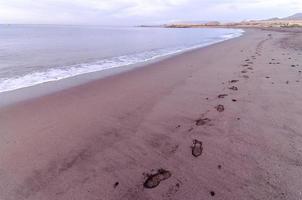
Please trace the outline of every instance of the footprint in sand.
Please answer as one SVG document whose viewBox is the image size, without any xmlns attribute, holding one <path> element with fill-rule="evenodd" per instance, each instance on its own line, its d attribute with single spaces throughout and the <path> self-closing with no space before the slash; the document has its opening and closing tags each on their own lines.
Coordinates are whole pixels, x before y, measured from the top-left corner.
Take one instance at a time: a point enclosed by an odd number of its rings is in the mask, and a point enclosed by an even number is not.
<svg viewBox="0 0 302 200">
<path fill-rule="evenodd" d="M 112 187 L 116 188 L 119 184 L 119 182 L 115 182 L 114 186 Z"/>
<path fill-rule="evenodd" d="M 143 184 L 145 188 L 151 189 L 156 187 L 163 181 L 170 178 L 172 176 L 171 172 L 170 172 L 167 170 L 163 169 L 159 169 L 157 172 L 157 173 L 150 175 L 146 175 L 148 176 L 147 180 Z"/>
<path fill-rule="evenodd" d="M 203 150 L 203 146 L 202 142 L 195 139 L 193 140 L 193 144 L 191 148 L 192 148 L 192 154 L 194 157 L 198 157 L 202 154 Z"/>
<path fill-rule="evenodd" d="M 232 80 L 228 82 L 232 83 L 236 83 L 240 81 L 238 80 Z"/>
<path fill-rule="evenodd" d="M 225 109 L 223 105 L 219 105 L 214 108 L 216 108 L 218 112 L 223 112 Z"/>
<path fill-rule="evenodd" d="M 247 71 L 246 70 L 242 70 L 241 73 L 247 73 Z"/>
<path fill-rule="evenodd" d="M 243 75 L 243 78 L 248 79 L 250 77 L 247 75 Z"/>
<path fill-rule="evenodd" d="M 202 126 L 210 122 L 211 120 L 208 118 L 199 118 L 201 119 L 197 119 L 195 122 L 196 126 Z"/>
<path fill-rule="evenodd" d="M 221 94 L 217 96 L 219 97 L 217 98 L 224 98 L 229 95 L 225 94 Z"/>
<path fill-rule="evenodd" d="M 233 86 L 228 89 L 236 91 L 238 90 L 238 87 L 234 86 Z"/>
</svg>

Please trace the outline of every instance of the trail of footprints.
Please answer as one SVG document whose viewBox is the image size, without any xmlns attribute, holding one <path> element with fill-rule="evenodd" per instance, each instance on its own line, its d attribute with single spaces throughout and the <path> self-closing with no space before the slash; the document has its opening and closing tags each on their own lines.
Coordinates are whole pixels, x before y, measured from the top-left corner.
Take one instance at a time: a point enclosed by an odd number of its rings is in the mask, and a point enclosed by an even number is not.
<svg viewBox="0 0 302 200">
<path fill-rule="evenodd" d="M 172 177 L 172 173 L 165 169 L 159 169 L 153 173 L 149 174 L 145 174 L 146 178 L 143 184 L 144 188 L 151 189 L 159 186 L 161 182 L 166 180 Z M 249 77 L 248 73 L 252 71 L 254 62 L 257 58 L 257 56 L 261 56 L 262 52 L 262 44 L 269 39 L 267 39 L 260 42 L 257 46 L 255 54 L 249 58 L 245 59 L 242 65 L 243 69 L 239 72 L 243 75 L 239 76 L 245 79 L 248 79 Z M 192 140 L 191 151 L 192 156 L 195 158 L 201 157 L 204 149 L 203 142 L 196 138 Z M 188 132 L 191 132 L 195 127 L 206 126 L 206 125 L 210 126 L 212 120 L 206 116 L 202 115 L 202 116 L 194 121 L 194 126 L 189 129 Z M 234 79 L 227 82 L 229 83 L 228 89 L 235 92 L 239 90 L 238 86 L 235 85 L 240 81 L 238 79 Z M 225 111 L 225 105 L 219 104 L 214 108 L 217 112 L 221 113 Z M 230 96 L 232 94 L 220 94 L 216 97 L 219 99 L 224 99 Z M 215 191 L 209 191 L 209 195 L 213 197 L 216 194 Z M 222 165 L 218 165 L 216 169 L 220 170 L 222 169 Z M 176 183 L 176 188 L 180 187 L 180 183 Z M 237 102 L 237 99 L 232 98 L 232 102 Z M 179 124 L 177 128 L 181 127 Z M 237 120 L 241 120 L 238 117 Z M 206 98 L 207 100 L 210 98 Z"/>
<path fill-rule="evenodd" d="M 250 74 L 253 73 L 254 68 L 253 67 L 254 63 L 258 57 L 262 55 L 263 45 L 265 42 L 272 38 L 272 34 L 269 34 L 267 39 L 263 40 L 257 45 L 255 53 L 251 57 L 244 60 L 242 65 L 241 65 L 243 69 L 240 72 L 240 78 L 246 79 L 250 79 Z M 154 172 L 150 174 L 145 174 L 146 179 L 143 184 L 144 188 L 151 189 L 159 186 L 161 182 L 166 180 L 172 177 L 172 173 L 168 170 L 164 169 L 160 169 L 152 171 Z M 192 140 L 191 149 L 191 153 L 193 158 L 198 158 L 203 155 L 204 147 L 203 142 L 196 138 Z M 212 120 L 206 116 L 202 115 L 203 116 L 195 120 L 193 126 L 187 131 L 189 132 L 193 131 L 195 127 L 207 126 L 211 126 Z M 229 80 L 228 83 L 229 84 L 228 88 L 230 92 L 235 92 L 239 90 L 238 86 L 236 84 L 241 80 L 235 79 L 233 80 Z M 217 112 L 221 113 L 225 111 L 225 105 L 219 104 L 214 108 Z M 216 98 L 222 100 L 232 95 L 232 94 L 219 94 Z M 273 58 L 269 63 L 271 65 L 280 65 L 280 62 Z M 173 185 L 173 189 L 176 193 L 180 187 L 180 183 L 178 182 L 174 187 Z M 209 191 L 209 195 L 213 197 L 216 195 L 215 191 Z M 289 67 L 298 67 L 300 64 L 293 64 Z M 216 169 L 220 170 L 222 169 L 222 165 L 218 165 Z M 237 102 L 237 99 L 231 98 L 232 102 Z M 266 76 L 267 79 L 270 79 L 270 76 Z M 113 186 L 117 187 L 118 183 Z M 289 57 L 288 59 L 290 60 L 293 58 Z M 285 83 L 289 84 L 289 80 Z M 239 116 L 236 120 L 240 120 Z M 177 128 L 181 127 L 179 124 Z M 300 75 L 302 72 L 299 71 Z M 210 98 L 206 98 L 207 100 Z M 243 52 L 243 50 L 240 51 Z"/>
<path fill-rule="evenodd" d="M 172 173 L 168 170 L 164 169 L 159 169 L 150 174 L 145 174 L 146 179 L 144 183 L 143 184 L 144 188 L 151 189 L 152 189 L 160 185 L 161 182 L 166 180 L 172 177 Z M 249 71 L 253 70 L 253 66 L 254 62 L 251 60 L 257 60 L 256 55 L 260 56 L 261 54 L 261 45 L 263 44 L 259 44 L 257 48 L 256 53 L 255 55 L 248 59 L 244 60 L 244 64 L 242 66 L 244 67 L 241 73 L 245 75 L 241 76 L 246 79 L 250 77 L 248 75 Z M 192 157 L 197 158 L 198 158 L 203 155 L 202 154 L 204 150 L 204 147 L 203 142 L 196 138 L 192 140 L 191 151 Z M 203 115 L 199 118 L 194 121 L 194 126 L 189 129 L 188 132 L 194 131 L 194 127 L 199 127 L 208 125 L 209 127 L 211 124 L 211 119 Z M 237 91 L 240 89 L 235 84 L 239 82 L 238 78 L 233 80 L 229 80 L 228 83 L 229 84 L 228 89 L 231 91 Z M 214 109 L 218 112 L 221 113 L 225 111 L 225 106 L 221 104 L 219 104 L 212 109 Z M 224 99 L 230 96 L 230 94 L 220 94 L 216 97 L 219 99 Z M 213 197 L 216 194 L 215 191 L 209 191 L 209 195 Z M 222 169 L 222 165 L 218 165 L 216 169 L 220 170 Z M 175 188 L 179 188 L 181 184 L 177 183 Z M 232 98 L 232 102 L 237 102 L 237 99 Z M 178 128 L 182 126 L 178 125 L 177 128 Z M 237 118 L 238 121 L 241 118 Z M 207 100 L 210 98 L 206 98 Z"/>
<path fill-rule="evenodd" d="M 302 73 L 302 71 L 299 64 L 293 62 L 296 61 L 298 61 L 291 56 L 292 55 L 295 53 L 290 53 L 286 52 L 288 53 L 282 53 L 282 55 L 284 58 L 284 60 L 287 60 L 293 64 L 289 64 L 289 68 L 293 68 L 297 69 L 298 76 L 299 75 L 300 75 L 298 80 L 296 80 L 297 83 L 300 82 L 301 77 Z M 277 59 L 273 58 L 267 63 L 270 65 L 280 65 L 281 63 Z M 294 52 L 295 50 L 297 54 L 298 58 L 301 54 L 302 55 L 300 52 L 297 52 L 298 51 L 301 51 L 302 49 L 300 49 L 294 48 Z M 285 84 L 290 84 L 290 81 L 288 80 L 287 80 L 283 82 L 285 82 Z M 269 76 L 264 77 L 267 79 L 268 79 L 272 78 Z M 284 48 L 283 46 L 283 49 L 288 50 L 288 48 Z M 274 82 L 270 82 L 273 84 L 274 84 Z"/>
</svg>

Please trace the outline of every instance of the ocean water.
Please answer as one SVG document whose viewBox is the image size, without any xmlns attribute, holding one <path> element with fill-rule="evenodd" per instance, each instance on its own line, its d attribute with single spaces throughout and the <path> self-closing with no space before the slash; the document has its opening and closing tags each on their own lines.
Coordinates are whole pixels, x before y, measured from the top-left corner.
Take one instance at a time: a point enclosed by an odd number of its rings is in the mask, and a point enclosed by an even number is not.
<svg viewBox="0 0 302 200">
<path fill-rule="evenodd" d="M 243 31 L 235 29 L 175 29 L 153 28 L 115 27 L 87 26 L 65 26 L 43 25 L 0 25 L 0 93 L 28 87 L 47 82 L 59 80 L 83 74 L 124 66 L 141 63 L 165 56 L 216 43 L 242 35 Z"/>
</svg>

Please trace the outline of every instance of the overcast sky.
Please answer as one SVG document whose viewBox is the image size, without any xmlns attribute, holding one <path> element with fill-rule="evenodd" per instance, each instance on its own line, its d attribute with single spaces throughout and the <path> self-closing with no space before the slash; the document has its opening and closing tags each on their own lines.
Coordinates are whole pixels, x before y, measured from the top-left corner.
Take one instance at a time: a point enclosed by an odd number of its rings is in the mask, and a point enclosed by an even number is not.
<svg viewBox="0 0 302 200">
<path fill-rule="evenodd" d="M 85 24 L 108 25 L 128 25 L 151 24 L 158 24 L 176 21 L 206 21 L 210 20 L 229 21 L 239 21 L 249 19 L 262 19 L 276 17 L 284 17 L 302 11 L 302 0 L 0 0 L 0 23 L 20 23 L 43 24 Z"/>
</svg>

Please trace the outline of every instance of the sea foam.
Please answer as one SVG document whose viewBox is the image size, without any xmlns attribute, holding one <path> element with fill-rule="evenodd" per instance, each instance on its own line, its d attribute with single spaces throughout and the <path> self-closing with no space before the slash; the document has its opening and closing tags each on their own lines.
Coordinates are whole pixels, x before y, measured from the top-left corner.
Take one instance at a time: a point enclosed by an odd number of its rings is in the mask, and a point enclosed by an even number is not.
<svg viewBox="0 0 302 200">
<path fill-rule="evenodd" d="M 64 66 L 52 68 L 44 71 L 37 71 L 20 76 L 5 78 L 0 79 L 0 93 L 19 89 L 53 81 L 56 81 L 80 75 L 99 71 L 141 63 L 167 56 L 198 48 L 203 47 L 220 42 L 233 38 L 241 36 L 243 32 L 242 30 L 238 30 L 234 33 L 228 34 L 223 35 L 219 37 L 209 39 L 200 44 L 192 46 L 180 46 L 175 48 L 157 49 L 130 55 L 125 55 L 101 60 L 89 63 L 85 63 L 68 66 Z"/>
</svg>

